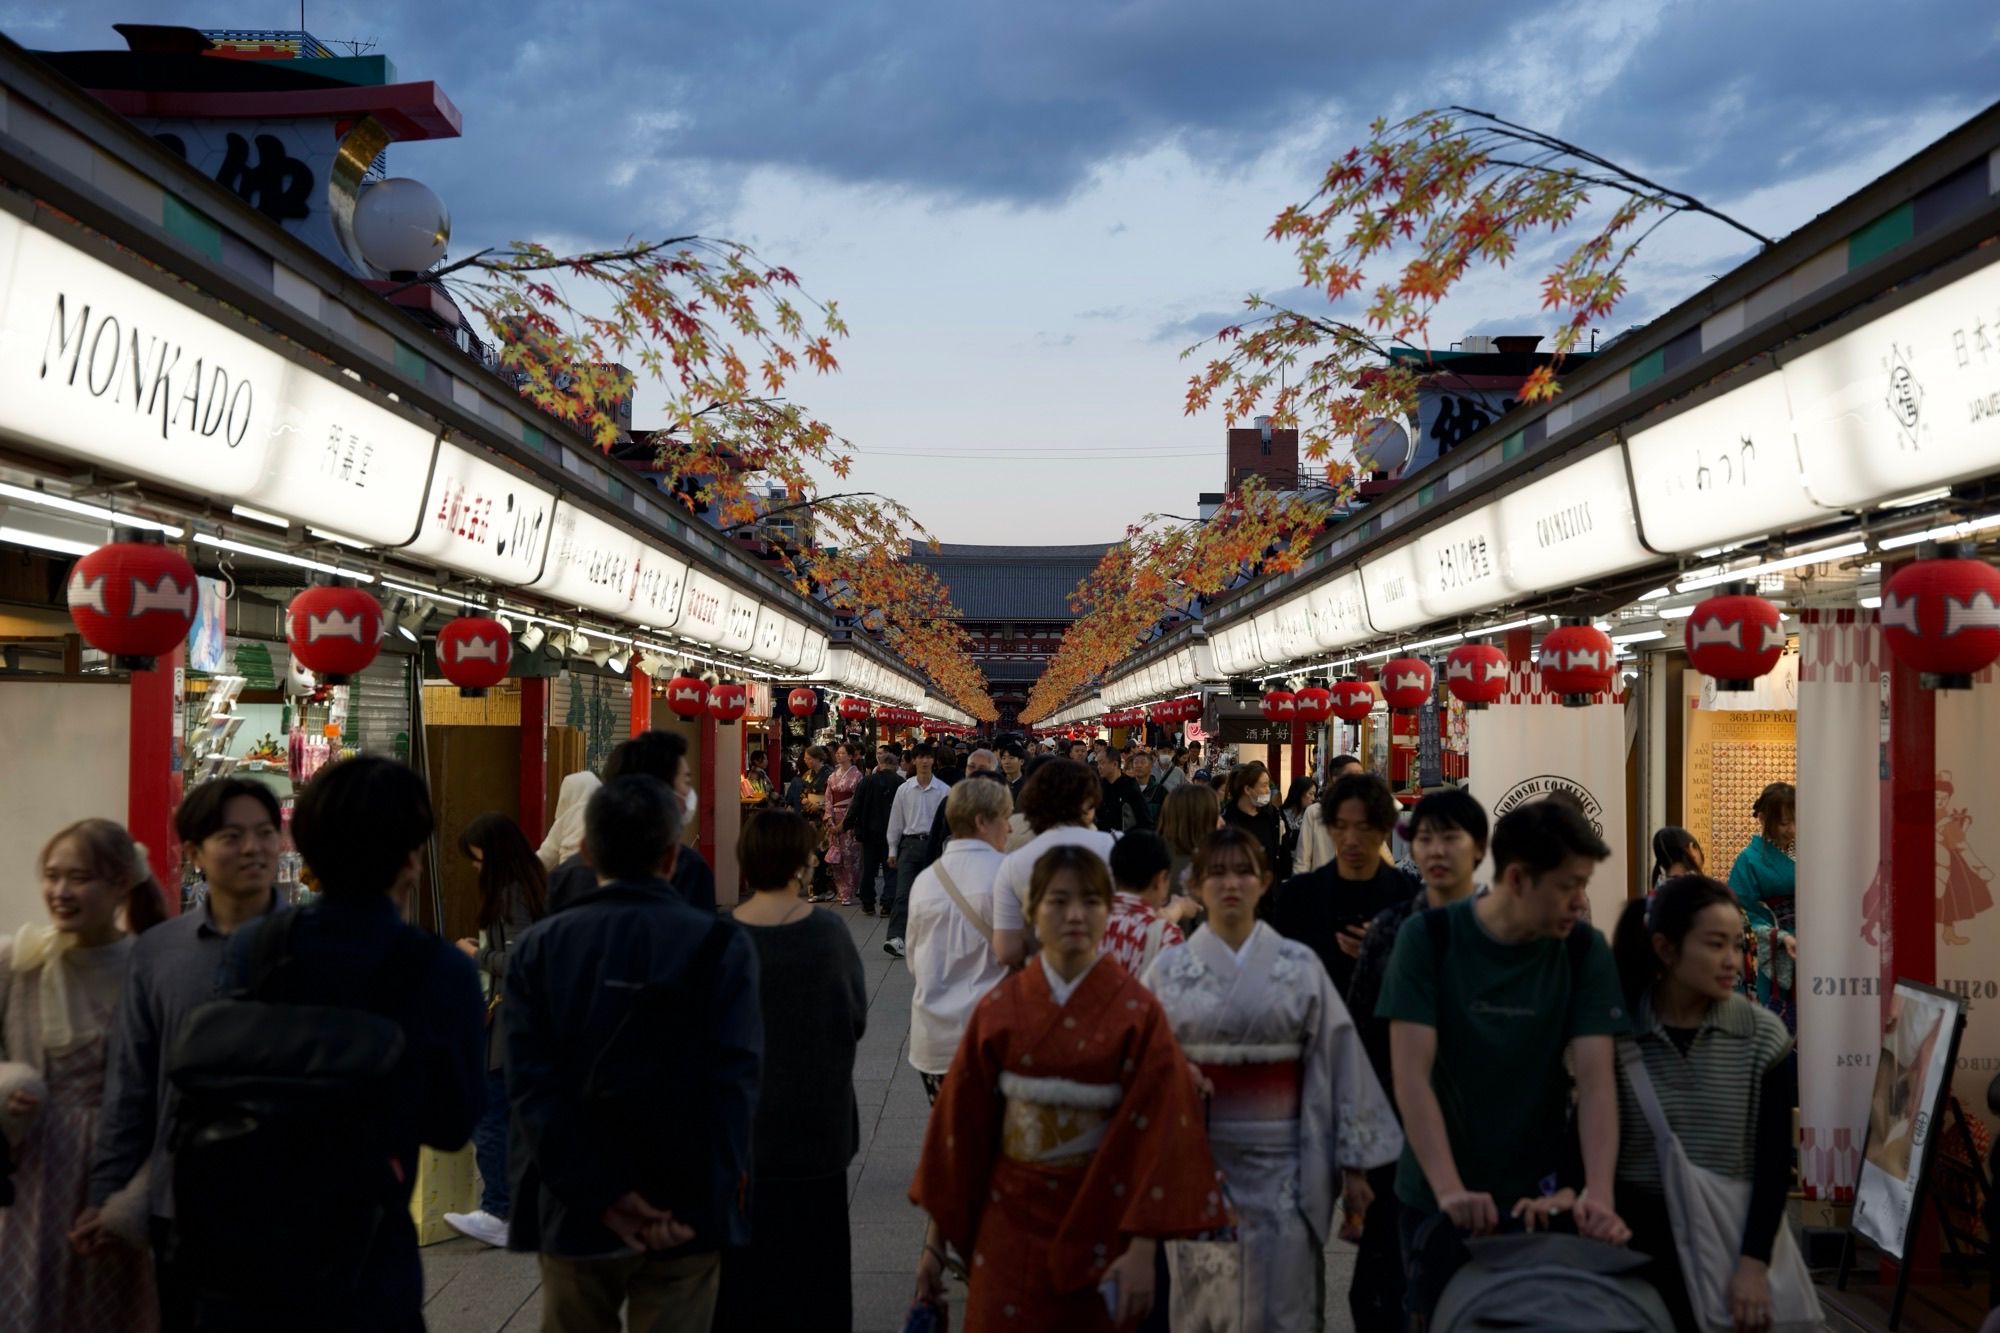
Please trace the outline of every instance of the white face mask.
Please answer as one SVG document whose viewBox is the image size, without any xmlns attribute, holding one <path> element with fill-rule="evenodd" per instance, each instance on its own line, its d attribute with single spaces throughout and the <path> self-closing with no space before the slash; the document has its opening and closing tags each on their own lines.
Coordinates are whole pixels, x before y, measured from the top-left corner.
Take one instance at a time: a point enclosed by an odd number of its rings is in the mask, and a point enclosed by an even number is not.
<svg viewBox="0 0 2000 1333">
<path fill-rule="evenodd" d="M 697 790 L 691 788 L 685 795 L 684 799 L 686 818 L 692 820 L 697 816 L 699 804 L 699 794 Z"/>
<path fill-rule="evenodd" d="M 1269 805 L 1271 798 L 1271 793 L 1267 791 L 1254 796 L 1253 800 L 1254 804 L 1261 808 Z"/>
</svg>

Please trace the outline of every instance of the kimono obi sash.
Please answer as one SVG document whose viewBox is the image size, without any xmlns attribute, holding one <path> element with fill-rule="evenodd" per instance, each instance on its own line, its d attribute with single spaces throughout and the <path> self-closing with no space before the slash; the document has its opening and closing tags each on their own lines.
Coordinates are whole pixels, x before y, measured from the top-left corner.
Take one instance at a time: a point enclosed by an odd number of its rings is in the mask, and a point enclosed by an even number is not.
<svg viewBox="0 0 2000 1333">
<path fill-rule="evenodd" d="M 1001 1153 L 1010 1160 L 1047 1167 L 1082 1167 L 1107 1134 L 1108 1124 L 1124 1093 L 1120 1084 L 1090 1084 L 1062 1078 L 1031 1078 L 1003 1070 L 998 1083 L 1004 1100 Z"/>
<path fill-rule="evenodd" d="M 1224 1126 L 1270 1126 L 1270 1132 L 1295 1136 L 1302 1105 L 1303 1077 L 1302 1047 L 1282 1043 L 1269 1045 L 1190 1045 L 1185 1052 L 1214 1086 L 1209 1110 L 1211 1125 L 1219 1137 L 1225 1137 Z M 1261 1131 L 1256 1136 L 1261 1140 L 1269 1136 Z"/>
</svg>

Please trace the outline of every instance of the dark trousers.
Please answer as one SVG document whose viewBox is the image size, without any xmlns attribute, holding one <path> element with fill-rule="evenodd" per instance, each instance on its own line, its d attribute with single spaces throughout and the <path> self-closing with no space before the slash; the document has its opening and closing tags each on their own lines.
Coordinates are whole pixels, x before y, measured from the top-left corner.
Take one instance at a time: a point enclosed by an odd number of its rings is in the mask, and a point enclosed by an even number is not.
<svg viewBox="0 0 2000 1333">
<path fill-rule="evenodd" d="M 887 854 L 887 843 L 863 841 L 861 847 L 857 887 L 860 901 L 864 909 L 872 909 L 877 901 L 876 885 L 878 877 L 883 875 Z M 893 880 L 884 886 L 883 898 L 886 902 L 893 890 Z"/>
<path fill-rule="evenodd" d="M 748 1248 L 725 1253 L 715 1333 L 765 1333 L 769 1329 L 792 1333 L 850 1333 L 853 1328 L 851 1254 L 846 1171 L 805 1179 L 758 1179 L 752 1189 L 753 1240 Z"/>
<path fill-rule="evenodd" d="M 486 1075 L 484 1104 L 473 1133 L 475 1156 L 481 1178 L 481 1210 L 504 1221 L 510 1216 L 508 1163 L 509 1107 L 504 1069 L 490 1069 Z"/>
<path fill-rule="evenodd" d="M 1628 1246 L 1632 1251 L 1650 1256 L 1652 1261 L 1640 1274 L 1659 1292 L 1677 1328 L 1698 1328 L 1677 1252 L 1673 1226 L 1664 1196 L 1629 1186 L 1621 1186 L 1616 1197 L 1618 1212 L 1633 1232 Z"/>
<path fill-rule="evenodd" d="M 904 938 L 907 927 L 909 892 L 915 878 L 921 871 L 928 843 L 928 834 L 904 835 L 898 842 L 890 920 L 888 935 L 891 939 Z"/>
<path fill-rule="evenodd" d="M 196 1287 L 182 1266 L 176 1263 L 172 1220 L 155 1215 L 149 1219 L 149 1233 L 155 1269 L 156 1289 L 159 1304 L 161 1333 L 193 1333 L 197 1325 L 198 1300 Z"/>
<path fill-rule="evenodd" d="M 1400 1216 L 1402 1209 L 1394 1190 L 1396 1164 L 1370 1169 L 1367 1177 L 1375 1198 L 1366 1213 L 1348 1300 L 1356 1333 L 1400 1333 L 1406 1326 L 1404 1310 L 1404 1267 L 1401 1249 Z"/>
</svg>

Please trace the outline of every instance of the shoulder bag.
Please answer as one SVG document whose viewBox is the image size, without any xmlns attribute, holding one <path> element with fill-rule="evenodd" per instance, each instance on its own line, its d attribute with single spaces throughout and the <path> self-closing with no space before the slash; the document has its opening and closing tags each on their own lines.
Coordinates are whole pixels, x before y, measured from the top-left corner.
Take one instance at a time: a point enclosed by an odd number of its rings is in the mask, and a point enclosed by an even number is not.
<svg viewBox="0 0 2000 1333">
<path fill-rule="evenodd" d="M 993 944 L 994 929 L 992 924 L 974 912 L 940 859 L 932 864 L 942 886 L 960 912 L 965 916 L 991 948 Z"/>
<path fill-rule="evenodd" d="M 1628 1037 L 1618 1039 L 1619 1061 L 1652 1133 L 1679 1259 L 1690 1302 L 1704 1333 L 1729 1333 L 1734 1327 L 1727 1291 L 1737 1264 L 1750 1201 L 1751 1185 L 1698 1166 L 1689 1159 L 1669 1124 L 1654 1089 L 1637 1043 Z M 1768 1267 L 1773 1333 L 1808 1333 L 1821 1327 L 1822 1310 L 1808 1270 L 1789 1226 L 1781 1219 Z"/>
</svg>

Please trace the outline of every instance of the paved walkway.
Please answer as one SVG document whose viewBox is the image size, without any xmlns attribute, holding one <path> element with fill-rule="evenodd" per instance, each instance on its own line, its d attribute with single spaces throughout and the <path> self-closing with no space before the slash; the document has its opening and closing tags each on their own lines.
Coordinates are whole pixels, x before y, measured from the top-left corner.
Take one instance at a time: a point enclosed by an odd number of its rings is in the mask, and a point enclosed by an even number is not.
<svg viewBox="0 0 2000 1333">
<path fill-rule="evenodd" d="M 924 1228 L 906 1193 L 921 1146 L 927 1108 L 920 1081 L 904 1058 L 911 984 L 905 964 L 881 951 L 886 921 L 835 908 L 847 917 L 862 955 L 870 992 L 869 1029 L 858 1051 L 855 1084 L 861 1122 L 861 1149 L 850 1175 L 855 1328 L 866 1333 L 894 1333 L 907 1309 Z M 428 1326 L 436 1333 L 522 1333 L 540 1328 L 541 1300 L 534 1259 L 492 1250 L 468 1240 L 456 1240 L 424 1249 Z M 1335 1241 L 1328 1250 L 1329 1332 L 1349 1330 L 1344 1297 L 1355 1254 L 1351 1246 Z"/>
</svg>

